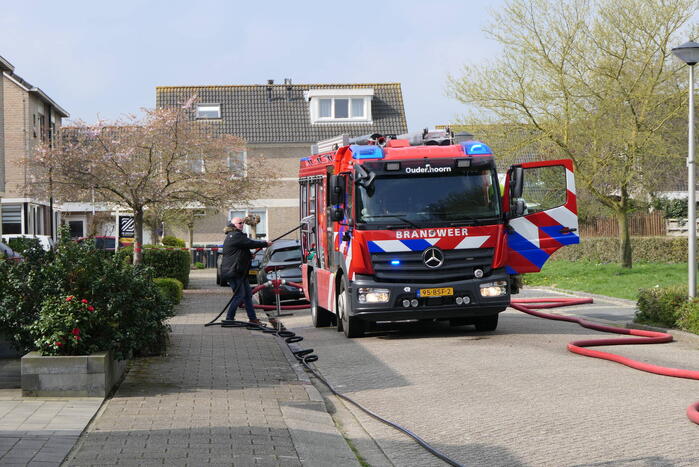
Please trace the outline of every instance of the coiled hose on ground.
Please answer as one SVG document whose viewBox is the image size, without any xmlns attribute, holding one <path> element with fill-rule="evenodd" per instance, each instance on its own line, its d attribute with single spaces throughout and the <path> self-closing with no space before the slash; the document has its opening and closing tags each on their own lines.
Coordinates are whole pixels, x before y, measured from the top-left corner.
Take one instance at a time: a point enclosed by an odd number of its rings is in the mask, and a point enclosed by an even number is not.
<svg viewBox="0 0 699 467">
<path fill-rule="evenodd" d="M 673 341 L 673 336 L 664 332 L 636 329 L 619 328 L 592 323 L 583 319 L 567 316 L 544 313 L 535 310 L 592 303 L 592 299 L 580 299 L 542 298 L 540 299 L 524 299 L 512 300 L 511 307 L 525 313 L 538 317 L 554 320 L 573 322 L 583 327 L 599 331 L 626 335 L 637 336 L 626 338 L 581 340 L 570 342 L 567 346 L 567 350 L 581 355 L 613 361 L 636 369 L 660 375 L 699 380 L 699 371 L 664 367 L 638 361 L 607 352 L 589 349 L 588 347 L 617 345 L 667 343 Z M 687 417 L 693 422 L 699 424 L 699 401 L 686 408 Z"/>
</svg>

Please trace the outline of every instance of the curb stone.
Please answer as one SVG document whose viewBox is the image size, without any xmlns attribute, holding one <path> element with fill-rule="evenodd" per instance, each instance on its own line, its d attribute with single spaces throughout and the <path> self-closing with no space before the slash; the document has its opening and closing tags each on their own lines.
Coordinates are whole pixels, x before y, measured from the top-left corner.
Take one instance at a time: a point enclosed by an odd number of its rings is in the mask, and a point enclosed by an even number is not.
<svg viewBox="0 0 699 467">
<path fill-rule="evenodd" d="M 307 393 L 310 401 L 301 403 L 286 403 L 282 405 L 282 415 L 286 424 L 289 429 L 296 448 L 304 464 L 308 466 L 317 465 L 321 467 L 328 465 L 340 466 L 361 465 L 340 430 L 326 401 L 293 354 L 291 349 L 281 337 L 275 336 L 275 339 L 303 387 Z M 311 439 L 314 433 L 320 433 L 323 440 Z"/>
<path fill-rule="evenodd" d="M 288 360 L 307 392 L 312 401 L 322 401 L 327 412 L 332 419 L 338 432 L 345 442 L 352 445 L 356 450 L 356 454 L 373 467 L 393 467 L 393 464 L 348 408 L 343 400 L 333 394 L 324 384 L 308 374 L 292 353 L 289 347 L 298 348 L 294 343 L 288 347 L 282 338 L 277 337 L 278 342 Z"/>
</svg>

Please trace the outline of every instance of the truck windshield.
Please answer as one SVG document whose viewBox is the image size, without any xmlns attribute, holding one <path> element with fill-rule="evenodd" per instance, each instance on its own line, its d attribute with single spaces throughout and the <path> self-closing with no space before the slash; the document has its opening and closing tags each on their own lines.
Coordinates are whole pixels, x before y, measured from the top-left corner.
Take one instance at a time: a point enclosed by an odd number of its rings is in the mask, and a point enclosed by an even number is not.
<svg viewBox="0 0 699 467">
<path fill-rule="evenodd" d="M 443 223 L 474 223 L 500 216 L 499 197 L 497 193 L 496 174 L 494 170 L 470 170 L 465 172 L 460 171 L 450 174 L 421 175 L 408 177 L 402 176 L 379 176 L 368 186 L 357 186 L 356 206 L 357 222 L 367 224 L 414 224 L 412 225 Z"/>
</svg>

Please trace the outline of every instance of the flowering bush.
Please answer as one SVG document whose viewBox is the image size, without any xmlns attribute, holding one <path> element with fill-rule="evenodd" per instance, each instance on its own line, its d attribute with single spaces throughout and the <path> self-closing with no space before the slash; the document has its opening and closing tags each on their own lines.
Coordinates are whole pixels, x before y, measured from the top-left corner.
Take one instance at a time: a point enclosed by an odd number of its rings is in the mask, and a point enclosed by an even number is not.
<svg viewBox="0 0 699 467">
<path fill-rule="evenodd" d="M 55 251 L 27 250 L 23 261 L 14 265 L 0 260 L 0 333 L 21 353 L 38 348 L 47 355 L 67 355 L 74 352 L 111 351 L 116 359 L 128 359 L 134 356 L 156 354 L 164 350 L 169 328 L 165 321 L 173 313 L 173 303 L 162 295 L 154 281 L 153 268 L 126 264 L 113 255 L 105 256 L 97 254 L 94 244 L 71 242 L 67 229 L 62 229 L 62 236 Z M 68 296 L 79 297 L 67 301 Z"/>
<path fill-rule="evenodd" d="M 104 324 L 94 306 L 89 303 L 87 299 L 79 299 L 72 295 L 65 297 L 51 297 L 45 300 L 42 304 L 38 321 L 30 326 L 30 331 L 35 340 L 36 348 L 44 355 L 86 355 L 100 350 L 99 340 L 94 337 L 100 333 L 100 327 Z"/>
</svg>

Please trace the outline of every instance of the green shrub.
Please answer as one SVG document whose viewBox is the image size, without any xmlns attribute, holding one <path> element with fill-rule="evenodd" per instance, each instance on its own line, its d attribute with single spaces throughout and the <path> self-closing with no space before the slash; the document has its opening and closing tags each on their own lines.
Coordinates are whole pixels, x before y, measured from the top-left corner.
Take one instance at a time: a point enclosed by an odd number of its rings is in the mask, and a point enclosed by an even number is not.
<svg viewBox="0 0 699 467">
<path fill-rule="evenodd" d="M 22 253 L 27 250 L 33 248 L 41 248 L 40 242 L 37 238 L 29 237 L 13 237 L 8 240 L 7 245 L 13 250 L 18 253 Z"/>
<path fill-rule="evenodd" d="M 173 236 L 164 236 L 161 241 L 162 245 L 173 247 L 184 248 L 186 244 L 185 241 Z"/>
<path fill-rule="evenodd" d="M 179 280 L 186 289 L 188 286 L 191 260 L 191 256 L 188 251 L 167 249 L 168 248 L 145 245 L 143 251 L 143 265 L 151 267 L 158 272 L 159 277 L 164 277 L 173 278 Z M 119 250 L 118 255 L 119 260 L 129 264 L 133 262 L 133 247 L 129 246 Z"/>
<path fill-rule="evenodd" d="M 662 211 L 665 218 L 676 218 L 685 219 L 688 215 L 688 199 L 672 199 L 658 198 L 652 201 L 651 205 L 654 209 Z"/>
<path fill-rule="evenodd" d="M 204 263 L 200 262 L 195 262 L 193 266 L 197 269 L 205 269 L 206 267 L 206 265 Z"/>
<path fill-rule="evenodd" d="M 695 334 L 699 334 L 699 299 L 694 298 L 692 301 L 688 301 L 683 304 L 679 311 L 679 318 L 677 322 L 680 329 L 682 329 Z"/>
<path fill-rule="evenodd" d="M 686 304 L 688 295 L 687 286 L 672 286 L 668 287 L 658 287 L 643 289 L 639 290 L 635 322 L 666 327 L 677 327 L 682 307 Z"/>
<path fill-rule="evenodd" d="M 179 304 L 183 295 L 183 284 L 179 280 L 171 278 L 155 278 L 154 282 L 159 288 L 161 292 L 166 297 L 174 304 Z"/>
<path fill-rule="evenodd" d="M 682 263 L 687 261 L 687 238 L 683 237 L 632 237 L 631 242 L 634 262 Z M 566 246 L 558 250 L 552 255 L 551 259 L 556 260 L 560 259 L 572 261 L 584 260 L 599 263 L 618 263 L 620 259 L 620 242 L 618 238 L 594 237 L 590 238 L 581 238 L 581 244 Z"/>
<path fill-rule="evenodd" d="M 111 255 L 107 258 L 97 254 L 94 245 L 69 241 L 67 229 L 62 229 L 61 239 L 55 251 L 28 249 L 20 263 L 0 262 L 0 330 L 15 348 L 21 352 L 35 350 L 38 340 L 43 351 L 49 351 L 50 340 L 60 336 L 71 338 L 66 332 L 76 328 L 81 330 L 80 339 L 85 346 L 103 351 L 110 350 L 119 360 L 152 353 L 162 350 L 167 340 L 168 328 L 164 321 L 172 315 L 173 304 L 163 297 L 153 280 L 153 269 L 143 266 L 134 267 Z M 75 326 L 76 312 L 59 306 L 70 295 L 87 300 L 97 310 L 94 316 L 100 326 L 80 328 L 83 317 L 79 317 Z"/>
</svg>

